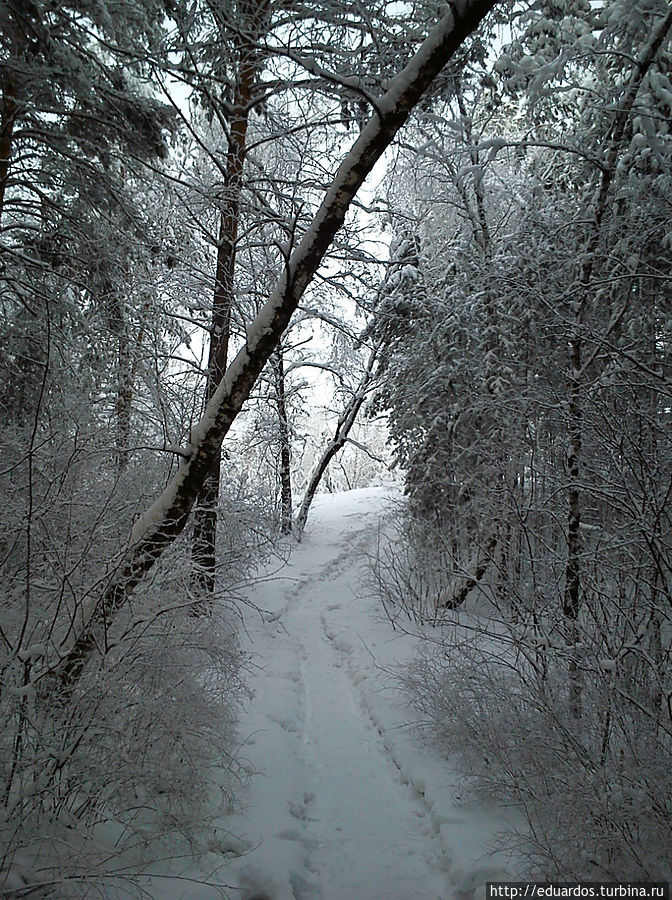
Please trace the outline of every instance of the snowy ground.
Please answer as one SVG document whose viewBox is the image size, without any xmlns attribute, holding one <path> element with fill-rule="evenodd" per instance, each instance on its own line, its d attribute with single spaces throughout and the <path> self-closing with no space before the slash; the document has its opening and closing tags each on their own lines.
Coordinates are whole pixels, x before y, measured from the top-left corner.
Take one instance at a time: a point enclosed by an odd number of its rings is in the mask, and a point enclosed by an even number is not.
<svg viewBox="0 0 672 900">
<path fill-rule="evenodd" d="M 480 806 L 461 796 L 460 777 L 447 761 L 420 740 L 416 718 L 399 689 L 397 671 L 417 653 L 418 638 L 394 629 L 365 585 L 366 555 L 375 548 L 378 531 L 390 517 L 390 489 L 375 488 L 317 497 L 302 543 L 293 549 L 286 565 L 271 562 L 265 575 L 248 596 L 260 613 L 246 612 L 244 641 L 250 660 L 252 697 L 240 723 L 241 755 L 252 778 L 237 798 L 242 811 L 219 819 L 211 851 L 196 861 L 173 847 L 141 874 L 131 859 L 114 856 L 114 835 L 109 835 L 111 871 L 133 873 L 124 880 L 112 879 L 96 896 L 118 900 L 135 895 L 132 886 L 162 900 L 348 900 L 469 900 L 483 897 L 487 880 L 516 880 L 504 854 L 494 852 L 498 832 L 513 824 L 502 810 Z M 16 885 L 24 883 L 17 860 Z"/>
<path fill-rule="evenodd" d="M 459 778 L 436 752 L 422 746 L 413 727 L 413 714 L 396 688 L 392 668 L 415 653 L 416 639 L 393 630 L 363 586 L 362 571 L 387 507 L 384 489 L 369 489 L 317 498 L 302 545 L 295 549 L 287 566 L 256 588 L 252 599 L 265 611 L 264 618 L 248 619 L 249 648 L 257 668 L 251 684 L 254 696 L 240 727 L 245 738 L 244 753 L 255 776 L 244 800 L 245 810 L 225 824 L 252 849 L 231 861 L 225 877 L 240 900 L 444 900 L 473 897 L 487 881 L 511 878 L 502 855 L 490 855 L 496 834 L 506 824 L 501 812 L 460 801 Z M 243 849 L 234 840 L 230 849 Z"/>
</svg>

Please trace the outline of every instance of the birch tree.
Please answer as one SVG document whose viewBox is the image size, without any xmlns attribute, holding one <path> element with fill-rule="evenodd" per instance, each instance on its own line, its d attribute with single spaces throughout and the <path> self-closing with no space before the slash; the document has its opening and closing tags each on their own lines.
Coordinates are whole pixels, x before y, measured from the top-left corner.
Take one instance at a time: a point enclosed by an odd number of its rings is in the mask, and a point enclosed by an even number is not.
<svg viewBox="0 0 672 900">
<path fill-rule="evenodd" d="M 492 0 L 471 0 L 446 13 L 405 68 L 392 79 L 382 95 L 368 98 L 374 111 L 339 168 L 317 212 L 286 264 L 268 301 L 248 329 L 246 346 L 238 352 L 211 398 L 199 423 L 192 428 L 189 444 L 181 450 L 179 470 L 158 499 L 136 520 L 126 549 L 113 566 L 100 593 L 79 603 L 78 612 L 66 635 L 56 642 L 34 677 L 42 678 L 55 669 L 61 689 L 72 687 L 81 675 L 88 656 L 97 647 L 104 648 L 106 630 L 137 584 L 184 527 L 196 497 L 225 436 L 239 412 L 264 364 L 269 358 L 339 228 L 356 193 L 373 166 L 405 122 L 416 103 L 449 59 L 495 4 Z"/>
<path fill-rule="evenodd" d="M 324 475 L 333 459 L 345 446 L 362 407 L 371 392 L 375 378 L 374 372 L 379 350 L 378 346 L 374 346 L 370 351 L 360 380 L 352 389 L 348 400 L 338 417 L 333 436 L 320 454 L 310 474 L 294 524 L 294 532 L 299 540 L 303 534 L 312 502 Z"/>
</svg>

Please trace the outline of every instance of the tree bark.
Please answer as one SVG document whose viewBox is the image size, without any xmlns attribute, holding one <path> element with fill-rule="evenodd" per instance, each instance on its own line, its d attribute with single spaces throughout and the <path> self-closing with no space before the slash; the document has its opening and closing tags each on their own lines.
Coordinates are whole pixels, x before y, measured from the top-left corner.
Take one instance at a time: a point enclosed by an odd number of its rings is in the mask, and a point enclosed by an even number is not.
<svg viewBox="0 0 672 900">
<path fill-rule="evenodd" d="M 57 655 L 35 679 L 54 671 L 61 690 L 66 694 L 81 676 L 90 653 L 97 648 L 104 652 L 108 625 L 144 576 L 184 528 L 198 494 L 228 432 L 283 333 L 304 292 L 319 267 L 354 198 L 370 171 L 408 118 L 420 97 L 466 38 L 476 29 L 484 17 L 496 4 L 496 0 L 464 0 L 439 21 L 408 65 L 391 80 L 387 91 L 376 102 L 376 109 L 340 166 L 320 206 L 298 246 L 294 249 L 272 294 L 249 327 L 246 346 L 240 350 L 214 392 L 198 424 L 192 429 L 189 447 L 185 448 L 177 472 L 159 497 L 134 524 L 126 550 L 118 558 L 101 593 L 80 603 L 77 614 L 61 643 L 51 649 Z"/>
<path fill-rule="evenodd" d="M 286 400 L 286 392 L 283 350 L 280 344 L 273 356 L 272 362 L 274 373 L 279 432 L 280 456 L 280 467 L 279 471 L 281 494 L 281 532 L 284 536 L 292 533 L 292 507 L 293 503 L 291 481 L 291 449 L 290 432 Z"/>
<path fill-rule="evenodd" d="M 134 391 L 134 376 L 129 337 L 125 322 L 118 340 L 118 380 L 116 406 L 116 424 L 117 428 L 116 441 L 116 463 L 118 472 L 122 473 L 128 464 L 131 429 L 131 422 Z"/>
<path fill-rule="evenodd" d="M 14 81 L 7 72 L 3 80 L 2 87 L 2 110 L 0 116 L 0 224 L 3 214 L 6 190 L 9 178 L 10 160 L 12 153 L 14 128 L 18 112 L 17 90 Z"/>
<path fill-rule="evenodd" d="M 253 41 L 259 31 L 267 4 L 259 3 L 254 21 L 245 21 L 246 30 L 252 35 L 248 38 L 242 37 L 241 63 L 234 91 L 225 173 L 224 196 L 221 205 L 208 360 L 208 377 L 205 395 L 205 405 L 210 401 L 226 370 L 230 332 L 231 315 L 234 302 L 234 283 L 241 197 L 249 115 L 260 59 L 259 51 Z M 193 610 L 195 614 L 207 614 L 215 588 L 216 570 L 216 540 L 221 469 L 221 454 L 217 452 L 198 494 L 194 516 L 194 529 L 192 549 L 192 583 L 197 600 Z"/>
</svg>

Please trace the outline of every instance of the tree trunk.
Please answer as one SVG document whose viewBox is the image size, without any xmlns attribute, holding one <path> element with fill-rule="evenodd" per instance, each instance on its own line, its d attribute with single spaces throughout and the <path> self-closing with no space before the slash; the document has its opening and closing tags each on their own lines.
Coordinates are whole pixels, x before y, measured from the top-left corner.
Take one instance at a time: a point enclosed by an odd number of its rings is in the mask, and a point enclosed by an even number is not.
<svg viewBox="0 0 672 900">
<path fill-rule="evenodd" d="M 473 226 L 474 236 L 480 245 L 486 259 L 490 259 L 491 247 L 491 240 L 486 212 L 482 170 L 479 175 L 480 156 L 477 144 L 473 137 L 471 118 L 467 111 L 459 75 L 455 80 L 454 88 L 462 123 L 465 141 L 467 145 L 471 163 L 474 168 L 474 194 L 476 202 L 476 215 L 474 215 L 465 190 L 464 195 L 465 207 Z"/>
<path fill-rule="evenodd" d="M 120 474 L 126 467 L 128 462 L 131 431 L 131 416 L 134 390 L 133 385 L 134 378 L 129 336 L 125 327 L 118 339 L 118 380 L 116 410 L 117 421 L 116 448 L 116 458 L 117 470 Z"/>
<path fill-rule="evenodd" d="M 452 610 L 457 609 L 466 599 L 471 590 L 477 586 L 483 578 L 493 560 L 493 555 L 497 545 L 497 534 L 496 529 L 485 542 L 483 548 L 478 550 L 475 570 L 470 574 L 467 577 L 461 588 L 452 592 L 450 596 L 443 604 L 444 608 Z"/>
<path fill-rule="evenodd" d="M 315 216 L 286 265 L 273 292 L 248 329 L 247 343 L 232 361 L 191 435 L 190 444 L 181 458 L 178 470 L 160 496 L 134 524 L 126 550 L 111 565 L 105 588 L 97 595 L 81 600 L 65 637 L 49 651 L 57 657 L 47 660 L 47 668 L 34 674 L 34 680 L 56 670 L 60 690 L 66 694 L 80 678 L 90 653 L 97 648 L 104 653 L 108 625 L 155 562 L 183 530 L 197 496 L 229 430 L 296 309 L 305 290 L 313 278 L 361 185 L 409 116 L 422 94 L 464 41 L 493 7 L 497 0 L 469 0 L 460 4 L 460 13 L 447 12 L 405 68 L 390 81 L 387 92 L 376 101 L 376 111 L 364 127 L 337 172 Z"/>
<path fill-rule="evenodd" d="M 668 8 L 667 15 L 660 21 L 635 66 L 627 87 L 623 94 L 616 119 L 606 148 L 599 186 L 591 210 L 592 224 L 583 252 L 575 299 L 572 305 L 573 321 L 569 344 L 568 377 L 568 449 L 567 453 L 568 483 L 567 555 L 563 603 L 568 653 L 569 713 L 574 720 L 580 719 L 582 712 L 579 614 L 581 606 L 581 550 L 580 527 L 582 505 L 580 483 L 581 469 L 583 384 L 590 361 L 583 361 L 582 332 L 584 317 L 591 295 L 591 283 L 595 266 L 603 220 L 608 207 L 610 192 L 615 176 L 618 158 L 623 146 L 627 123 L 639 90 L 658 51 L 672 26 L 672 9 Z"/>
<path fill-rule="evenodd" d="M 16 86 L 10 75 L 6 73 L 2 85 L 2 109 L 0 117 L 0 224 L 2 220 L 6 190 L 9 177 L 10 165 L 10 160 L 12 152 L 14 128 L 18 111 Z"/>
<path fill-rule="evenodd" d="M 569 648 L 568 673 L 569 691 L 569 711 L 572 719 L 581 718 L 582 694 L 578 621 L 581 599 L 581 538 L 580 533 L 581 511 L 581 497 L 579 484 L 582 438 L 582 426 L 581 355 L 582 347 L 580 333 L 581 322 L 580 311 L 577 310 L 576 328 L 569 345 L 570 359 L 568 402 L 568 426 L 569 436 L 567 462 L 569 481 L 568 500 L 567 549 L 563 611 L 566 623 L 566 637 Z"/>
<path fill-rule="evenodd" d="M 294 529 L 297 540 L 301 539 L 306 523 L 310 507 L 321 480 L 331 461 L 345 444 L 366 396 L 373 377 L 373 370 L 380 346 L 375 346 L 369 356 L 364 374 L 346 407 L 339 418 L 334 436 L 324 451 L 312 473 L 295 523 Z"/>
<path fill-rule="evenodd" d="M 129 462 L 132 430 L 132 412 L 135 393 L 135 382 L 141 357 L 142 347 L 146 331 L 146 322 L 150 312 L 150 302 L 148 298 L 143 304 L 138 332 L 134 340 L 131 339 L 131 327 L 126 314 L 123 310 L 121 302 L 117 304 L 118 336 L 118 376 L 116 405 L 116 434 L 115 449 L 117 472 L 122 473 Z"/>
<path fill-rule="evenodd" d="M 291 467 L 291 454 L 290 431 L 287 410 L 283 350 L 280 344 L 273 356 L 272 363 L 273 365 L 278 415 L 280 454 L 280 467 L 279 471 L 281 494 L 281 532 L 284 536 L 292 533 L 292 506 Z"/>
<path fill-rule="evenodd" d="M 256 46 L 243 47 L 243 56 L 234 93 L 225 173 L 224 196 L 221 206 L 208 360 L 208 377 L 205 395 L 205 405 L 210 401 L 226 370 L 230 332 L 231 315 L 234 302 L 234 282 L 242 187 L 249 114 L 260 58 Z M 197 602 L 193 608 L 194 614 L 207 614 L 215 588 L 216 570 L 216 558 L 217 508 L 219 499 L 221 454 L 217 452 L 198 495 L 194 517 L 194 529 L 192 549 L 192 583 Z M 255 35 L 261 23 L 247 23 Z"/>
</svg>

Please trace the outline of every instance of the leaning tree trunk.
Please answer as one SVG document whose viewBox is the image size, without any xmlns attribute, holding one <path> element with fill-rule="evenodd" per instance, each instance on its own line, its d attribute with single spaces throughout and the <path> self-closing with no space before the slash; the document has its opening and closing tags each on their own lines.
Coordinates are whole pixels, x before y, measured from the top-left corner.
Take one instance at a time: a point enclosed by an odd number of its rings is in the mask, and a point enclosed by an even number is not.
<svg viewBox="0 0 672 900">
<path fill-rule="evenodd" d="M 331 461 L 344 446 L 368 392 L 373 378 L 373 370 L 378 355 L 379 345 L 373 348 L 368 359 L 364 374 L 346 407 L 339 417 L 334 436 L 322 454 L 310 477 L 299 512 L 296 519 L 294 530 L 296 536 L 299 541 L 304 531 L 310 507 L 320 483 Z"/>
<path fill-rule="evenodd" d="M 88 658 L 95 649 L 105 653 L 107 631 L 118 610 L 125 605 L 136 586 L 185 527 L 195 501 L 225 437 L 284 332 L 307 287 L 312 280 L 361 185 L 407 119 L 420 97 L 468 36 L 495 5 L 497 0 L 463 0 L 456 12 L 447 12 L 408 64 L 390 83 L 386 92 L 375 100 L 375 113 L 365 125 L 335 175 L 320 206 L 302 238 L 288 260 L 273 292 L 249 327 L 246 345 L 238 352 L 207 405 L 201 419 L 191 431 L 189 446 L 183 449 L 178 470 L 160 496 L 134 524 L 126 549 L 111 565 L 104 587 L 98 594 L 81 600 L 65 637 L 46 648 L 41 669 L 33 668 L 33 681 L 54 673 L 61 692 L 67 695 L 82 674 Z"/>
</svg>

